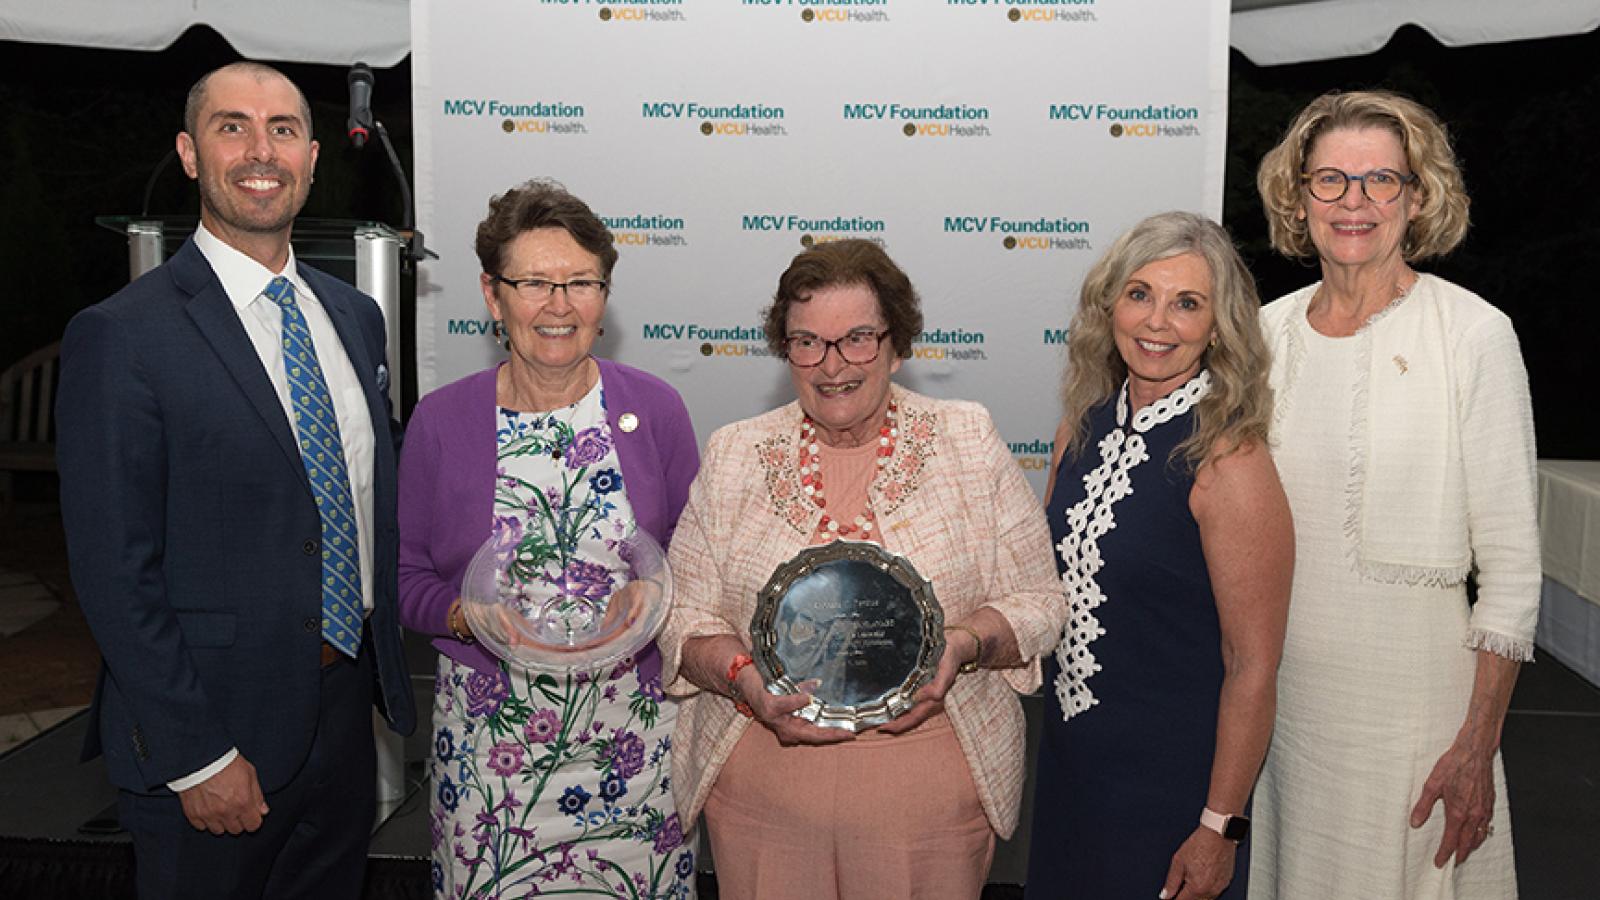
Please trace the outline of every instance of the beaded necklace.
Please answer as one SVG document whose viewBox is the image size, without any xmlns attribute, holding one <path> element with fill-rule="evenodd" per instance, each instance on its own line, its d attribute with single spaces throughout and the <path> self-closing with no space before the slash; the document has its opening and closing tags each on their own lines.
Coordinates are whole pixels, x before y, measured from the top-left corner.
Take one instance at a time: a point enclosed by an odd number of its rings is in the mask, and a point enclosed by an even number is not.
<svg viewBox="0 0 1600 900">
<path fill-rule="evenodd" d="M 851 524 L 840 524 L 827 514 L 821 472 L 820 457 L 815 425 L 808 415 L 803 417 L 800 429 L 800 475 L 804 492 L 813 504 L 824 512 L 817 527 L 831 538 L 847 537 L 858 532 L 863 540 L 870 538 L 875 522 L 875 514 L 871 505 L 870 492 L 861 512 Z M 890 400 L 879 434 L 876 462 L 879 478 L 893 455 L 898 438 L 897 417 L 897 402 Z"/>
</svg>

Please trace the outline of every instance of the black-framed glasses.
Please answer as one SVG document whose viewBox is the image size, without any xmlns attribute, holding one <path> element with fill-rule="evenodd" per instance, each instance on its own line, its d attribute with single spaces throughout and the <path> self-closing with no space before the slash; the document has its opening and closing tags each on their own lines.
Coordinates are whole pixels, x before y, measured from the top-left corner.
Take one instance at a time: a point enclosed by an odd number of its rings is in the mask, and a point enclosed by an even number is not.
<svg viewBox="0 0 1600 900">
<path fill-rule="evenodd" d="M 1325 167 L 1300 175 L 1301 180 L 1315 199 L 1328 203 L 1337 202 L 1345 196 L 1352 181 L 1360 181 L 1365 197 L 1375 203 L 1391 203 L 1397 199 L 1405 186 L 1417 181 L 1416 174 L 1404 175 L 1394 170 L 1385 168 L 1375 169 L 1363 174 L 1350 174 L 1336 168 Z"/>
<path fill-rule="evenodd" d="M 562 289 L 570 301 L 590 301 L 602 298 L 610 287 L 606 281 L 598 279 L 572 279 L 566 282 L 558 282 L 542 278 L 512 279 L 496 274 L 489 276 L 493 281 L 510 286 L 520 297 L 531 302 L 543 302 L 552 298 L 557 289 Z"/>
<path fill-rule="evenodd" d="M 836 340 L 825 340 L 817 336 L 806 334 L 787 337 L 784 342 L 785 354 L 789 363 L 797 367 L 810 368 L 821 364 L 830 348 L 836 349 L 847 364 L 864 365 L 874 362 L 879 356 L 882 341 L 891 333 L 887 330 L 857 329 Z"/>
</svg>

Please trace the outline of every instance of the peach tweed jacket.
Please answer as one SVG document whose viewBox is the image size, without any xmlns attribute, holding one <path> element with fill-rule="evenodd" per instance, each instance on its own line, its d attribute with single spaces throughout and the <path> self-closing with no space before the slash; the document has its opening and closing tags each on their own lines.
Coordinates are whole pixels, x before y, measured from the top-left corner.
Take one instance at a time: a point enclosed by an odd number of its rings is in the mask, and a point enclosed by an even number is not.
<svg viewBox="0 0 1600 900">
<path fill-rule="evenodd" d="M 1007 618 L 1027 665 L 1004 671 L 986 669 L 958 677 L 945 706 L 992 828 L 1007 838 L 1017 825 L 1025 766 L 1025 722 L 1016 692 L 1034 691 L 1040 683 L 1039 657 L 1056 645 L 1067 612 L 1043 510 L 983 406 L 969 402 L 934 400 L 894 386 L 900 433 L 894 456 L 869 491 L 883 547 L 908 558 L 932 584 L 949 623 L 956 623 L 985 605 Z M 667 693 L 687 698 L 681 709 L 673 747 L 673 790 L 686 828 L 696 820 L 723 765 L 752 721 L 736 712 L 729 698 L 701 690 L 678 674 L 683 644 L 694 636 L 732 634 L 749 645 L 749 627 L 757 595 L 776 567 L 810 544 L 821 514 L 801 493 L 798 469 L 800 407 L 794 402 L 766 414 L 724 427 L 712 435 L 669 552 L 675 580 L 675 606 L 660 640 Z"/>
</svg>

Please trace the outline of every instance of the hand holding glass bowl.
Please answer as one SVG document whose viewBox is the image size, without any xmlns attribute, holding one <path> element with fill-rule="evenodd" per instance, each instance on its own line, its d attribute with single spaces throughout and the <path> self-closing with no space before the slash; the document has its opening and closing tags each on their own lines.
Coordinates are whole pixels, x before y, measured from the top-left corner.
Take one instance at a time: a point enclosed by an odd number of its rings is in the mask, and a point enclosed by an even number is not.
<svg viewBox="0 0 1600 900">
<path fill-rule="evenodd" d="M 517 549 L 516 532 L 498 529 L 477 552 L 468 567 L 462 585 L 462 609 L 474 636 L 491 652 L 513 666 L 543 672 L 592 672 L 607 669 L 638 652 L 660 632 L 671 605 L 672 582 L 664 551 L 646 532 L 637 529 L 617 547 L 621 564 L 614 567 L 587 561 L 572 561 L 555 577 L 539 575 L 524 580 L 513 575 Z"/>
</svg>

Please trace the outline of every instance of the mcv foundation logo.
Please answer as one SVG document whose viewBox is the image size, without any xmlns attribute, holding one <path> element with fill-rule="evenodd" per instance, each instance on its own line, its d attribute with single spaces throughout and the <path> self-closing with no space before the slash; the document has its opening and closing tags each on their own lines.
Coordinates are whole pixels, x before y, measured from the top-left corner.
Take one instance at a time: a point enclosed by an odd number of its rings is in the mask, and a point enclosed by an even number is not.
<svg viewBox="0 0 1600 900">
<path fill-rule="evenodd" d="M 448 118 L 480 118 L 490 121 L 497 121 L 501 130 L 508 134 L 541 135 L 563 135 L 586 134 L 588 130 L 585 123 L 586 112 L 583 105 L 552 101 L 541 101 L 528 103 L 466 98 L 443 100 L 443 114 Z"/>
<path fill-rule="evenodd" d="M 797 8 L 800 21 L 807 23 L 834 24 L 853 24 L 882 23 L 890 21 L 888 9 L 891 0 L 740 0 L 740 5 L 747 8 L 763 8 L 793 13 Z"/>
<path fill-rule="evenodd" d="M 452 337 L 465 337 L 469 336 L 480 340 L 493 334 L 493 320 L 486 318 L 454 318 L 446 321 L 445 335 Z"/>
<path fill-rule="evenodd" d="M 989 107 L 961 104 L 912 105 L 894 102 L 845 103 L 842 108 L 842 117 L 844 121 L 889 122 L 907 137 L 966 138 L 991 137 L 991 131 L 987 124 L 991 114 Z"/>
<path fill-rule="evenodd" d="M 698 344 L 697 351 L 704 357 L 745 358 L 769 358 L 773 355 L 766 345 L 764 330 L 758 326 L 716 326 L 690 322 L 653 322 L 642 325 L 642 339 L 650 343 L 681 343 Z"/>
<path fill-rule="evenodd" d="M 1172 104 L 1131 106 L 1084 102 L 1086 103 L 1053 104 L 1048 107 L 1048 119 L 1055 121 L 1103 124 L 1111 137 L 1154 138 L 1191 138 L 1201 136 L 1202 132 L 1198 123 L 1202 116 L 1199 108 Z"/>
<path fill-rule="evenodd" d="M 539 6 L 563 7 L 596 11 L 599 19 L 604 22 L 624 23 L 663 22 L 682 22 L 688 19 L 682 7 L 685 0 L 538 0 Z"/>
<path fill-rule="evenodd" d="M 936 328 L 923 330 L 914 340 L 912 346 L 912 359 L 957 362 L 982 362 L 988 359 L 984 347 L 987 338 L 984 332 L 957 328 Z"/>
<path fill-rule="evenodd" d="M 620 247 L 638 246 L 665 247 L 680 247 L 689 245 L 685 233 L 685 220 L 680 217 L 638 214 L 614 217 L 602 216 L 602 220 L 612 233 L 614 243 Z"/>
<path fill-rule="evenodd" d="M 1008 447 L 1019 466 L 1025 471 L 1047 471 L 1054 451 L 1054 440 L 1035 438 L 1031 440 L 1018 442 L 1008 442 Z"/>
<path fill-rule="evenodd" d="M 710 137 L 780 137 L 789 134 L 782 122 L 786 116 L 785 108 L 758 103 L 722 105 L 711 105 L 688 101 L 657 101 L 641 103 L 641 117 L 646 120 L 689 121 L 703 135 Z"/>
<path fill-rule="evenodd" d="M 800 245 L 806 246 L 849 238 L 862 238 L 882 244 L 886 225 L 885 220 L 851 215 L 809 216 L 779 212 L 766 214 L 746 214 L 741 216 L 741 230 L 754 233 L 764 232 L 798 234 Z"/>
<path fill-rule="evenodd" d="M 945 0 L 947 7 L 988 8 L 1002 13 L 1010 22 L 1028 24 L 1070 24 L 1093 23 L 1098 21 L 1095 9 L 1099 0 Z"/>
<path fill-rule="evenodd" d="M 1067 217 L 1017 219 L 998 216 L 946 216 L 943 220 L 943 232 L 953 235 L 987 235 L 999 240 L 1003 248 L 1009 250 L 1064 251 L 1090 251 L 1094 249 L 1091 239 L 1091 224 L 1086 220 Z"/>
</svg>

